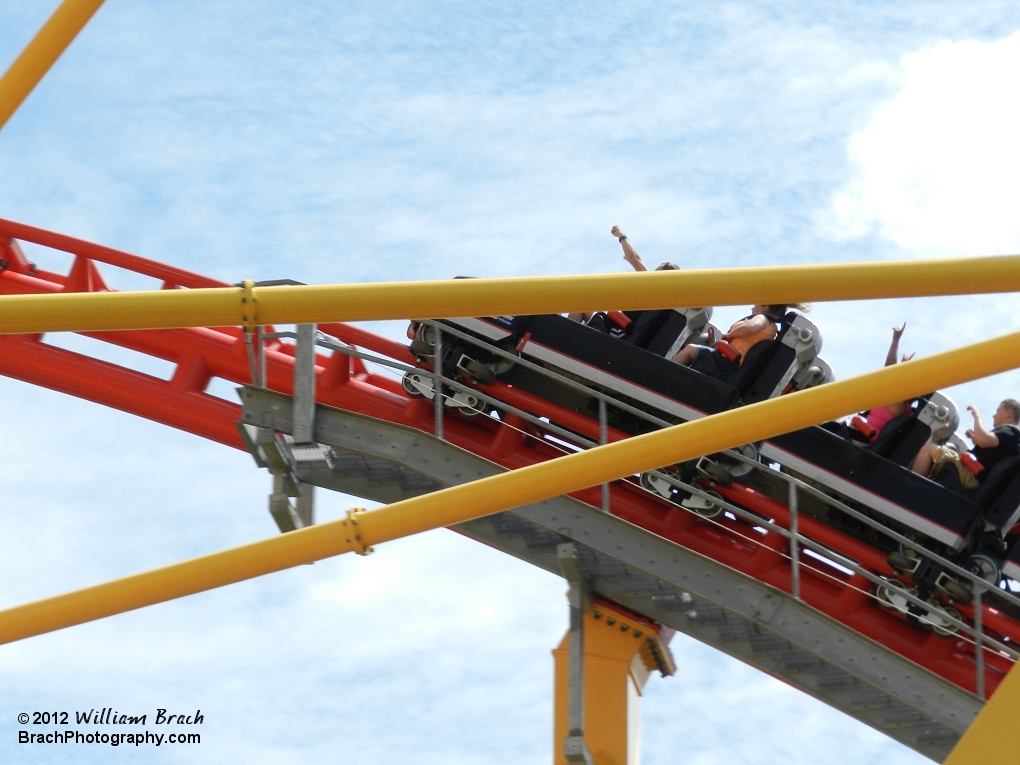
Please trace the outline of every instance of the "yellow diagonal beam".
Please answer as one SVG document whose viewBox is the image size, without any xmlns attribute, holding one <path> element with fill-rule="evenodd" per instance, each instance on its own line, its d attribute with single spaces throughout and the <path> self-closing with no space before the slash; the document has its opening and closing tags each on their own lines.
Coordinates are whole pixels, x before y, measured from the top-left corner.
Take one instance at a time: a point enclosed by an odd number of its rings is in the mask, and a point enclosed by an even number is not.
<svg viewBox="0 0 1020 765">
<path fill-rule="evenodd" d="M 350 519 L 321 525 L 0 612 L 0 643 L 13 641 L 209 589 L 436 528 L 446 526 L 578 490 L 663 465 L 774 436 L 854 412 L 1011 369 L 1020 365 L 1020 332 L 1003 337 L 748 406 L 659 431 L 397 503 L 358 516 L 356 524 Z"/>
<path fill-rule="evenodd" d="M 1016 723 L 1017 711 L 1020 707 L 1020 674 L 1013 668 L 946 759 L 943 765 L 988 765 L 992 763 L 1007 763 L 1013 757 L 1007 753 L 1016 749 Z"/>
<path fill-rule="evenodd" d="M 0 80 L 0 130 L 4 126 L 68 46 L 101 6 L 105 0 L 64 0 Z"/>
<path fill-rule="evenodd" d="M 0 296 L 0 333 L 34 333 L 52 331 L 90 331 L 205 326 L 226 326 L 469 316 L 524 315 L 600 309 L 634 310 L 688 306 L 847 300 L 1010 292 L 1020 291 L 1020 255 L 947 260 L 652 272 L 623 274 L 505 278 L 343 285 L 299 286 Z"/>
</svg>

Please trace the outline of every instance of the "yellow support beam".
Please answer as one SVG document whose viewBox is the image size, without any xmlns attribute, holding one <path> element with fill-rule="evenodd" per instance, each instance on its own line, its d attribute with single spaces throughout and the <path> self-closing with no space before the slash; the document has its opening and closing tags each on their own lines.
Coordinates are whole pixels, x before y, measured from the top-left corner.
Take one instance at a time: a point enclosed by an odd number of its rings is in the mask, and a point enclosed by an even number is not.
<svg viewBox="0 0 1020 765">
<path fill-rule="evenodd" d="M 584 618 L 584 739 L 595 765 L 638 765 L 640 761 L 640 697 L 652 671 L 658 669 L 665 674 L 672 674 L 675 668 L 668 648 L 659 637 L 657 628 L 651 623 L 599 602 Z M 554 716 L 553 765 L 568 765 L 562 742 L 568 734 L 569 631 L 554 652 Z"/>
<path fill-rule="evenodd" d="M 1006 763 L 1017 760 L 1016 722 L 1017 712 L 1020 707 L 1020 674 L 1013 668 L 946 759 L 943 765 L 987 765 L 991 763 Z"/>
<path fill-rule="evenodd" d="M 0 131 L 11 117 L 100 7 L 105 0 L 64 0 L 0 80 Z"/>
<path fill-rule="evenodd" d="M 707 417 L 699 420 L 407 500 L 372 511 L 110 582 L 0 612 L 0 643 L 6 643 L 235 582 L 440 527 L 444 527 L 666 465 L 799 429 L 847 414 L 1020 367 L 1020 332 L 983 342 Z"/>
<path fill-rule="evenodd" d="M 0 334 L 58 331 L 91 331 L 206 326 L 233 326 L 417 318 L 537 314 L 600 309 L 637 310 L 686 306 L 850 300 L 1010 292 L 1020 291 L 1020 255 L 946 260 L 676 271 L 615 274 L 478 279 L 370 284 L 269 287 L 246 287 L 210 289 L 0 296 Z"/>
</svg>

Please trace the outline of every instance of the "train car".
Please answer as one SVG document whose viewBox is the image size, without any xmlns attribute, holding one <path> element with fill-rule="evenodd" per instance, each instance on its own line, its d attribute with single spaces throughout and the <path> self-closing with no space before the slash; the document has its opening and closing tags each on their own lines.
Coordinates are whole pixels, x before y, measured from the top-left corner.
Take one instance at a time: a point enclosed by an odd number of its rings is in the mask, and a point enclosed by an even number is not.
<svg viewBox="0 0 1020 765">
<path fill-rule="evenodd" d="M 891 421 L 873 442 L 839 422 L 808 428 L 740 448 L 741 457 L 714 454 L 688 465 L 672 466 L 640 476 L 643 487 L 674 503 L 710 518 L 722 511 L 710 501 L 682 488 L 693 483 L 709 491 L 738 482 L 755 492 L 785 501 L 785 483 L 749 461 L 791 474 L 835 499 L 831 504 L 806 498 L 801 509 L 883 551 L 896 574 L 877 590 L 881 602 L 910 616 L 916 610 L 902 597 L 903 592 L 953 604 L 970 602 L 972 586 L 944 561 L 993 583 L 1003 575 L 1020 578 L 1020 547 L 1009 534 L 1020 516 L 1020 460 L 998 465 L 978 491 L 966 496 L 910 471 L 914 456 L 929 439 L 941 442 L 952 437 L 960 419 L 954 402 L 936 391 L 911 402 L 910 414 Z M 792 312 L 783 317 L 776 340 L 755 344 L 734 374 L 726 375 L 700 359 L 687 368 L 669 360 L 689 342 L 709 346 L 720 333 L 710 325 L 711 309 L 697 308 L 598 315 L 590 327 L 560 316 L 474 317 L 443 320 L 439 366 L 445 376 L 485 387 L 497 379 L 562 406 L 634 435 L 831 381 L 832 371 L 819 354 L 823 340 L 817 328 L 802 315 Z M 436 366 L 436 325 L 417 325 L 411 347 L 421 366 Z M 445 403 L 470 417 L 489 411 L 480 399 L 463 390 L 449 393 Z M 431 374 L 409 372 L 402 383 L 409 394 L 434 398 Z M 860 522 L 859 513 L 879 522 L 880 528 Z"/>
<path fill-rule="evenodd" d="M 821 336 L 808 319 L 791 312 L 783 319 L 776 340 L 756 343 L 736 374 L 726 377 L 672 363 L 672 355 L 692 341 L 710 342 L 710 309 L 673 309 L 630 313 L 627 331 L 617 336 L 557 315 L 449 319 L 442 323 L 456 334 L 443 333 L 441 369 L 451 376 L 487 385 L 497 378 L 577 412 L 598 416 L 598 397 L 580 391 L 568 381 L 582 381 L 594 391 L 611 394 L 616 400 L 672 422 L 686 421 L 778 395 L 823 379 L 829 366 L 813 364 L 821 347 Z M 609 424 L 635 434 L 656 428 L 654 424 L 636 421 L 625 409 L 609 404 Z M 422 324 L 410 348 L 422 364 L 434 365 L 433 329 Z M 410 373 L 404 377 L 404 387 L 410 395 L 433 396 L 430 376 Z M 472 407 L 454 395 L 449 403 L 470 416 Z M 532 363 L 526 366 L 514 362 L 519 358 Z"/>
</svg>

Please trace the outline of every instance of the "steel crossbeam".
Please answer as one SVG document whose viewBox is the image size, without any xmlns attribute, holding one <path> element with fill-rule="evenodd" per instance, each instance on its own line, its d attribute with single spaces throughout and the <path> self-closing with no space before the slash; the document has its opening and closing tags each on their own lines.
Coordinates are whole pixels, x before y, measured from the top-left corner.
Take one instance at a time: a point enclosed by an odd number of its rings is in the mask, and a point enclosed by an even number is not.
<svg viewBox="0 0 1020 765">
<path fill-rule="evenodd" d="M 100 7 L 105 0 L 64 0 L 29 44 L 0 79 L 0 130 L 7 122 Z"/>
</svg>

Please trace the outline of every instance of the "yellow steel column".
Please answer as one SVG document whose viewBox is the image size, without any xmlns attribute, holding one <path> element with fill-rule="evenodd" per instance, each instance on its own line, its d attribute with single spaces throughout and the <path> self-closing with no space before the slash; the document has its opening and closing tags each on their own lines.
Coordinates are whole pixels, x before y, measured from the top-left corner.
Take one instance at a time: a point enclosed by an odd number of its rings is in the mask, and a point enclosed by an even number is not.
<svg viewBox="0 0 1020 765">
<path fill-rule="evenodd" d="M 1020 760 L 1017 750 L 1017 716 L 1020 709 L 1020 674 L 1014 666 L 945 761 L 943 765 L 987 765 L 993 763 L 1011 763 Z"/>
<path fill-rule="evenodd" d="M 675 669 L 669 651 L 660 638 L 655 625 L 604 603 L 597 603 L 592 611 L 585 615 L 584 671 L 585 675 L 585 742 L 595 765 L 638 765 L 640 758 L 640 715 L 639 700 L 644 686 L 655 669 L 669 676 Z M 568 705 L 568 634 L 554 651 L 554 765 L 567 765 L 562 744 L 567 735 Z"/>
<path fill-rule="evenodd" d="M 639 310 L 686 306 L 872 299 L 938 295 L 1020 292 L 1020 256 L 944 260 L 630 273 L 626 274 L 529 277 L 362 284 L 138 291 L 0 296 L 0 333 L 35 333 L 57 331 L 93 331 L 206 326 L 301 324 L 386 319 L 541 314 L 600 309 Z M 247 312 L 242 297 L 256 301 L 257 318 Z"/>
<path fill-rule="evenodd" d="M 64 51 L 101 6 L 105 0 L 64 0 L 0 80 L 0 130 L 2 128 Z"/>
<path fill-rule="evenodd" d="M 591 310 L 644 310 L 682 306 L 774 304 L 797 302 L 893 298 L 1020 291 L 1020 256 L 873 263 L 809 265 L 588 275 L 451 280 L 422 283 L 401 283 L 343 286 L 341 295 L 331 286 L 260 287 L 260 321 L 267 324 L 308 323 L 327 320 L 315 317 L 322 311 L 329 311 L 331 321 L 543 314 Z"/>
</svg>

